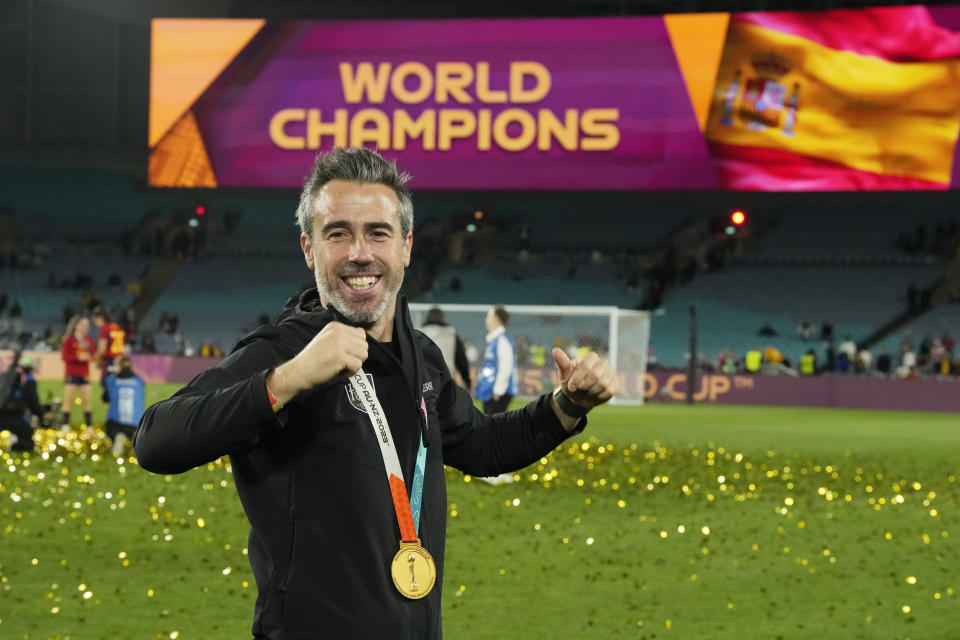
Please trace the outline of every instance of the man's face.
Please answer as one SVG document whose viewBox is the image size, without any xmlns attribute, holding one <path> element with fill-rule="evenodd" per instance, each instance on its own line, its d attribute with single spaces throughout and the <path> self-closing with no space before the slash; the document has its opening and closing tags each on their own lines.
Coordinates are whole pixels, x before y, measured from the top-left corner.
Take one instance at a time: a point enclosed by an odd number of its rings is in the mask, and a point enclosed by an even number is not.
<svg viewBox="0 0 960 640">
<path fill-rule="evenodd" d="M 500 323 L 494 312 L 492 308 L 488 310 L 485 319 L 485 323 L 487 331 L 492 331 L 500 326 Z"/>
<path fill-rule="evenodd" d="M 379 321 L 392 323 L 394 299 L 402 284 L 404 269 L 409 265 L 413 234 L 402 235 L 396 194 L 387 186 L 376 184 L 361 184 L 336 180 L 323 185 L 314 201 L 313 238 L 301 233 L 301 245 L 307 265 L 313 270 L 322 302 L 335 308 L 351 321 L 368 328 Z"/>
</svg>

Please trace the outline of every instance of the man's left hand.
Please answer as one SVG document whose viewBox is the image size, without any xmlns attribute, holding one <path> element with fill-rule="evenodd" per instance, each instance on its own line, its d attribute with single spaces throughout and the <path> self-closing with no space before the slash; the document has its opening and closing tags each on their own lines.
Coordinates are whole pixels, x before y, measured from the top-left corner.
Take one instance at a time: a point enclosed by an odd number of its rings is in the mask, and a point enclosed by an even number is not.
<svg viewBox="0 0 960 640">
<path fill-rule="evenodd" d="M 592 351 L 571 361 L 565 352 L 559 348 L 554 348 L 552 354 L 558 368 L 563 389 L 569 398 L 576 404 L 586 408 L 590 408 L 606 402 L 619 391 L 619 378 L 607 360 L 602 358 Z"/>
</svg>

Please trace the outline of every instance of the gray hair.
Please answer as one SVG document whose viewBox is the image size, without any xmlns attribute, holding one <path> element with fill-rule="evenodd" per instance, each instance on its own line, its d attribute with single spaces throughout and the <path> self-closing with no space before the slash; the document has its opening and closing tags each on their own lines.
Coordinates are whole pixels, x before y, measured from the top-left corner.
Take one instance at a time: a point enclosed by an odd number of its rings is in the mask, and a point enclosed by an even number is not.
<svg viewBox="0 0 960 640">
<path fill-rule="evenodd" d="M 395 162 L 387 162 L 376 152 L 363 147 L 344 148 L 336 147 L 328 152 L 317 155 L 310 174 L 305 180 L 296 214 L 296 222 L 302 232 L 312 239 L 313 223 L 313 205 L 316 195 L 324 185 L 331 181 L 338 180 L 364 184 L 379 184 L 391 188 L 397 197 L 402 236 L 405 238 L 413 229 L 413 210 L 412 195 L 406 184 L 412 178 L 407 172 L 399 173 Z"/>
</svg>

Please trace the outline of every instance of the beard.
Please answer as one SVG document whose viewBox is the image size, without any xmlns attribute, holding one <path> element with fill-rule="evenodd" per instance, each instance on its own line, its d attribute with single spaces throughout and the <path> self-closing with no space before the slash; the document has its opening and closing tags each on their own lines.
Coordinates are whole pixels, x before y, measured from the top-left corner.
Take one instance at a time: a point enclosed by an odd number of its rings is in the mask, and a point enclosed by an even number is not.
<svg viewBox="0 0 960 640">
<path fill-rule="evenodd" d="M 339 266 L 333 278 L 329 277 L 327 272 L 321 268 L 321 264 L 317 260 L 315 270 L 315 279 L 321 299 L 326 305 L 334 308 L 349 321 L 365 329 L 372 327 L 394 302 L 403 282 L 404 272 L 403 268 L 396 270 L 391 269 L 381 262 L 375 261 L 372 265 L 383 282 L 383 289 L 378 300 L 366 300 L 359 303 L 350 303 L 340 288 L 341 278 L 359 274 L 365 270 L 369 271 L 370 265 L 359 265 L 355 263 L 346 263 Z"/>
</svg>

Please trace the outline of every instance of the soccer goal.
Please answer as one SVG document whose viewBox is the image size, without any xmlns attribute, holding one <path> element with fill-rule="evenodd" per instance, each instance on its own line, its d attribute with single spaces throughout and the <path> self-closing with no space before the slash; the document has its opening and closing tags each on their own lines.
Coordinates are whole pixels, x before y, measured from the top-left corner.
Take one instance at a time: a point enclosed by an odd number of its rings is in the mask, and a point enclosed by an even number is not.
<svg viewBox="0 0 960 640">
<path fill-rule="evenodd" d="M 648 312 L 622 309 L 610 306 L 561 306 L 503 305 L 509 314 L 507 330 L 513 338 L 517 348 L 519 395 L 530 397 L 546 392 L 558 383 L 552 348 L 563 348 L 572 359 L 588 348 L 608 359 L 621 378 L 621 392 L 612 402 L 623 404 L 643 404 L 649 338 L 650 318 Z M 466 349 L 475 381 L 485 345 L 485 315 L 492 305 L 410 303 L 410 309 L 414 325 L 421 328 L 429 310 L 436 307 L 443 311 L 447 324 L 455 328 Z"/>
</svg>

